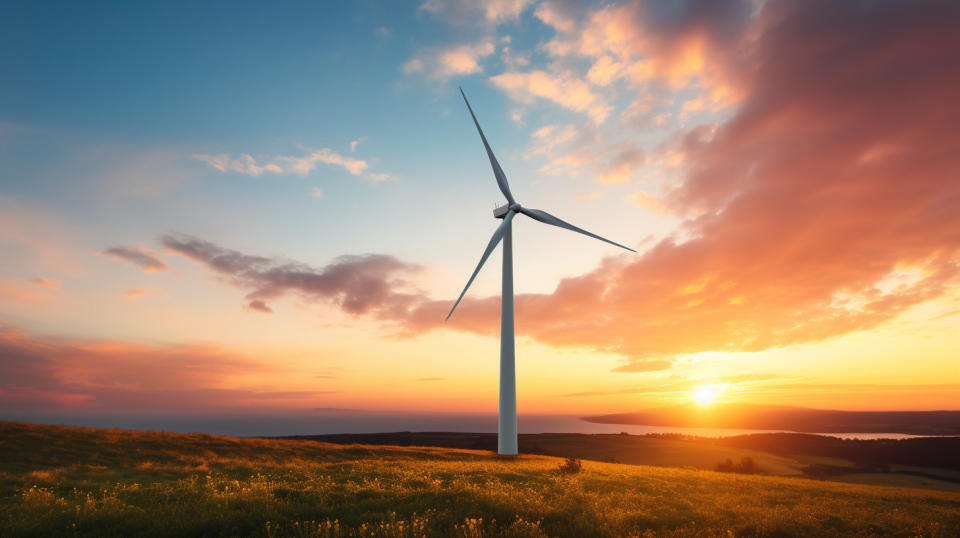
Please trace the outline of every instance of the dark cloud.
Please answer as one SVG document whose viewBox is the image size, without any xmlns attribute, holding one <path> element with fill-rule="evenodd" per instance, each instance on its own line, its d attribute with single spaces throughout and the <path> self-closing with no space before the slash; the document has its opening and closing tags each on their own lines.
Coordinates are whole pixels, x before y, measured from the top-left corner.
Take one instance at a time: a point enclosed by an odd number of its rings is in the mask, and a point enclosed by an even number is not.
<svg viewBox="0 0 960 538">
<path fill-rule="evenodd" d="M 264 313 L 273 313 L 273 311 L 264 301 L 260 300 L 253 300 L 248 303 L 247 307 L 252 310 L 258 311 Z"/>
<path fill-rule="evenodd" d="M 139 266 L 146 272 L 161 272 L 169 270 L 169 266 L 161 260 L 149 253 L 139 248 L 133 247 L 118 246 L 102 251 L 102 254 Z"/>
<path fill-rule="evenodd" d="M 346 312 L 352 314 L 368 314 L 380 317 L 397 317 L 423 298 L 421 294 L 401 291 L 408 283 L 400 277 L 417 270 L 417 266 L 402 262 L 391 256 L 374 254 L 342 256 L 325 267 L 317 268 L 298 262 L 248 255 L 188 235 L 172 234 L 163 237 L 162 242 L 167 248 L 188 258 L 202 263 L 227 277 L 228 281 L 239 287 L 248 289 L 249 308 L 266 312 L 272 312 L 266 302 L 292 292 L 308 299 L 329 301 L 338 305 Z"/>
</svg>

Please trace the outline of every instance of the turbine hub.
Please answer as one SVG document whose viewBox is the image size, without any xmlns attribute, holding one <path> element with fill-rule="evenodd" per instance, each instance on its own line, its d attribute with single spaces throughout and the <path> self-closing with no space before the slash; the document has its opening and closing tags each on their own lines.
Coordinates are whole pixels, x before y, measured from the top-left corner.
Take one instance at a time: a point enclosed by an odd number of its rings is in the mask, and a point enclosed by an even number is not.
<svg viewBox="0 0 960 538">
<path fill-rule="evenodd" d="M 519 212 L 521 208 L 521 205 L 518 203 L 514 203 L 509 206 L 509 209 L 515 212 Z"/>
</svg>

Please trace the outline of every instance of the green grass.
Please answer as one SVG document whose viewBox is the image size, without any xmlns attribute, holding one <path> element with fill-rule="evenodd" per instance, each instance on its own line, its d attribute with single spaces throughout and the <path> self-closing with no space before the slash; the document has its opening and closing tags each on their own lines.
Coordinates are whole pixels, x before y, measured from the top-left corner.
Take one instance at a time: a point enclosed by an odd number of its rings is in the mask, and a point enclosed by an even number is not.
<svg viewBox="0 0 960 538">
<path fill-rule="evenodd" d="M 0 423 L 0 536 L 528 536 L 742 536 L 902 535 L 907 536 L 960 536 L 960 493 L 825 482 L 789 477 L 727 475 L 710 471 L 586 462 L 581 473 L 562 476 L 557 470 L 560 459 L 536 455 L 502 459 L 487 452 L 436 448 L 347 446 L 320 443 Z"/>
</svg>

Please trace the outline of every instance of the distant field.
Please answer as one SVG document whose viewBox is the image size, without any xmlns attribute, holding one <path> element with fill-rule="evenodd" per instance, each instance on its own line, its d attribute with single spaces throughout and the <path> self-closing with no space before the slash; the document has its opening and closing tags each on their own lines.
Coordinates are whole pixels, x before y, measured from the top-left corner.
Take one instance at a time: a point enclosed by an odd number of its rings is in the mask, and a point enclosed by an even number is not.
<svg viewBox="0 0 960 538">
<path fill-rule="evenodd" d="M 673 439 L 634 435 L 557 433 L 553 434 L 520 434 L 519 439 L 520 452 L 561 457 L 571 456 L 603 462 L 680 467 L 689 467 L 706 470 L 714 470 L 717 463 L 729 458 L 739 462 L 744 456 L 753 458 L 762 470 L 770 474 L 799 475 L 805 463 L 795 458 L 739 447 L 718 446 Z M 368 434 L 340 434 L 309 436 L 296 436 L 291 438 L 340 443 L 353 443 L 377 445 L 431 446 L 496 450 L 496 434 L 436 432 L 438 433 L 398 433 Z"/>
<path fill-rule="evenodd" d="M 807 475 L 833 481 L 934 489 L 960 492 L 960 471 L 941 467 L 960 463 L 955 454 L 960 452 L 960 438 L 854 441 L 803 434 L 759 434 L 717 439 L 664 435 L 633 435 L 556 433 L 552 434 L 520 434 L 519 449 L 524 453 L 563 457 L 575 457 L 605 462 L 715 470 L 718 463 L 727 459 L 737 462 L 749 456 L 763 474 L 790 476 Z M 289 438 L 324 442 L 378 445 L 425 446 L 496 450 L 496 434 L 443 432 L 397 432 L 392 433 L 295 436 Z M 896 464 L 900 459 L 941 466 L 923 467 Z"/>
<path fill-rule="evenodd" d="M 0 536 L 342 536 L 802 536 L 849 535 L 960 536 L 960 494 L 924 490 L 835 483 L 800 478 L 732 475 L 700 470 L 616 464 L 585 461 L 582 473 L 565 475 L 556 470 L 562 460 L 541 455 L 502 459 L 486 451 L 437 448 L 337 445 L 316 442 L 234 438 L 211 436 L 0 423 Z"/>
</svg>

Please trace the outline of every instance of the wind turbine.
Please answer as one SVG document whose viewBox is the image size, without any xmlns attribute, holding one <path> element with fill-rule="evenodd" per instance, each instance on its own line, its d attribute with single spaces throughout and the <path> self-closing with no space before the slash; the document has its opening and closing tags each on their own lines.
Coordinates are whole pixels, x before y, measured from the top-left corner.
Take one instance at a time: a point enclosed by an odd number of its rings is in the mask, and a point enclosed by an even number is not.
<svg viewBox="0 0 960 538">
<path fill-rule="evenodd" d="M 460 92 L 467 106 L 484 146 L 500 190 L 507 200 L 507 204 L 493 210 L 494 217 L 503 221 L 493 234 L 477 266 L 446 319 L 450 318 L 487 259 L 499 243 L 503 240 L 502 277 L 500 366 L 498 432 L 498 453 L 502 455 L 514 455 L 518 453 L 515 356 L 513 271 L 512 248 L 512 219 L 519 212 L 537 221 L 583 234 L 633 252 L 630 248 L 579 228 L 541 210 L 526 208 L 517 203 L 511 192 L 505 175 L 492 150 L 461 87 Z"/>
</svg>

